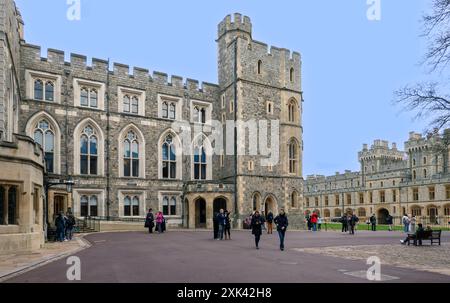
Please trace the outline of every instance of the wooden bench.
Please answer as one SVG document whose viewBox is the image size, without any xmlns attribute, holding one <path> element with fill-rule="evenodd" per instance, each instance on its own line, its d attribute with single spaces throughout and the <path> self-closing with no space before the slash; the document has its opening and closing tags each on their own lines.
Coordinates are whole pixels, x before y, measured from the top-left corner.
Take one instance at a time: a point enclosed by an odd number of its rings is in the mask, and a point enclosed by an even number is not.
<svg viewBox="0 0 450 303">
<path fill-rule="evenodd" d="M 408 235 L 408 239 L 407 241 L 409 247 L 411 240 L 412 242 L 417 244 L 417 242 L 424 241 L 430 241 L 431 245 L 435 244 L 439 244 L 440 247 L 441 243 L 441 238 L 442 230 L 437 230 L 435 231 L 425 231 L 421 238 L 417 238 L 419 239 L 414 239 L 415 235 L 412 234 Z"/>
</svg>

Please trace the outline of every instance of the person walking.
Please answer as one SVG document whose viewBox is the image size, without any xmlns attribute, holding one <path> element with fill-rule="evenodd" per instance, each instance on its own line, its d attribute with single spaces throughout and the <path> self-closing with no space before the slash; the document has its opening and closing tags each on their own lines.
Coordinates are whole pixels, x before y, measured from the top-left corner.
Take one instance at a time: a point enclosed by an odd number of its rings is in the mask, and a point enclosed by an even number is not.
<svg viewBox="0 0 450 303">
<path fill-rule="evenodd" d="M 159 211 L 156 216 L 156 226 L 159 234 L 163 233 L 163 227 L 164 217 L 162 212 L 160 211 Z"/>
<path fill-rule="evenodd" d="M 377 220 L 375 214 L 371 214 L 373 215 L 370 218 L 371 230 L 375 232 L 376 230 Z"/>
<path fill-rule="evenodd" d="M 323 223 L 323 219 L 320 215 L 318 218 L 318 224 L 317 222 L 318 226 L 318 231 L 321 231 L 321 227 Z"/>
<path fill-rule="evenodd" d="M 269 234 L 273 234 L 273 224 L 274 216 L 272 212 L 270 210 L 269 213 L 267 215 L 267 233 Z"/>
<path fill-rule="evenodd" d="M 388 229 L 390 232 L 393 231 L 393 217 L 390 215 L 388 215 L 386 220 L 387 226 L 388 224 Z"/>
<path fill-rule="evenodd" d="M 226 218 L 225 225 L 225 240 L 227 240 L 227 236 L 228 236 L 228 240 L 231 240 L 231 221 L 230 214 L 226 209 L 225 214 Z"/>
<path fill-rule="evenodd" d="M 409 233 L 414 234 L 415 234 L 416 230 L 416 226 L 417 220 L 415 216 L 412 216 L 410 220 L 409 229 Z"/>
<path fill-rule="evenodd" d="M 306 224 L 307 222 L 308 231 L 312 231 L 312 228 L 311 217 L 309 213 L 306 213 L 305 218 Z"/>
<path fill-rule="evenodd" d="M 318 217 L 317 212 L 316 214 L 315 210 L 311 216 L 312 231 L 315 232 L 317 231 L 317 227 Z"/>
<path fill-rule="evenodd" d="M 342 224 L 342 233 L 347 232 L 348 230 L 348 219 L 346 215 L 343 215 L 340 220 Z"/>
<path fill-rule="evenodd" d="M 66 224 L 66 232 L 65 230 L 66 238 L 69 242 L 70 241 L 73 239 L 73 231 L 74 227 L 76 224 L 76 220 L 74 216 L 71 212 L 68 212 L 66 216 L 67 219 Z"/>
<path fill-rule="evenodd" d="M 219 213 L 217 217 L 218 222 L 219 226 L 218 233 L 218 238 L 219 240 L 223 240 L 224 236 L 224 232 L 226 223 L 226 217 L 224 213 L 224 209 L 220 209 Z"/>
<path fill-rule="evenodd" d="M 355 235 L 356 226 L 359 221 L 359 218 L 354 214 L 352 214 L 349 220 L 349 231 L 351 235 Z"/>
<path fill-rule="evenodd" d="M 252 218 L 251 224 L 252 230 L 252 234 L 254 235 L 255 239 L 256 249 L 259 250 L 259 246 L 260 238 L 262 234 L 262 224 L 264 224 L 261 217 L 259 212 L 257 211 L 256 210 Z"/>
<path fill-rule="evenodd" d="M 280 213 L 274 220 L 275 223 L 277 227 L 277 231 L 279 236 L 280 242 L 280 250 L 284 252 L 285 246 L 285 237 L 288 225 L 288 219 L 284 209 L 281 209 Z"/>
<path fill-rule="evenodd" d="M 63 242 L 64 242 L 65 238 L 65 234 L 64 236 L 66 225 L 66 221 L 65 221 L 63 212 L 60 212 L 55 220 L 56 232 L 56 241 Z"/>
<path fill-rule="evenodd" d="M 154 217 L 153 210 L 151 209 L 150 208 L 146 216 L 145 227 L 149 229 L 149 233 L 152 234 L 153 232 L 155 218 Z"/>
<path fill-rule="evenodd" d="M 410 222 L 408 215 L 405 213 L 402 218 L 403 230 L 406 234 L 407 233 L 409 232 L 409 228 Z"/>
</svg>

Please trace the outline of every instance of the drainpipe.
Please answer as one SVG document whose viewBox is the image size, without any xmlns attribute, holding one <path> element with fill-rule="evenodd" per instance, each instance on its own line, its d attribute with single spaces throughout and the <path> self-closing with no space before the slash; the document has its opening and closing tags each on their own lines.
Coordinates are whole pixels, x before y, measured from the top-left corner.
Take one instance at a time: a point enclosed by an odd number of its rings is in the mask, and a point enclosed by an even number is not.
<svg viewBox="0 0 450 303">
<path fill-rule="evenodd" d="M 236 217 L 240 216 L 239 215 L 238 203 L 237 184 L 237 177 L 238 161 L 238 157 L 237 152 L 238 154 L 237 141 L 237 128 L 236 124 L 237 120 L 237 110 L 238 112 L 237 95 L 238 92 L 237 87 L 237 64 L 238 46 L 237 44 L 238 40 L 238 36 L 234 41 L 234 89 L 234 118 L 235 122 L 234 133 L 234 160 L 235 158 L 234 165 L 234 184 L 235 188 L 234 197 L 234 206 Z"/>
<path fill-rule="evenodd" d="M 106 89 L 106 100 L 107 120 L 107 124 L 106 133 L 107 131 L 106 140 L 106 189 L 107 193 L 106 196 L 106 213 L 107 221 L 111 220 L 110 219 L 110 163 L 110 100 L 109 96 L 110 78 L 109 65 L 110 67 L 110 59 L 108 58 Z"/>
</svg>

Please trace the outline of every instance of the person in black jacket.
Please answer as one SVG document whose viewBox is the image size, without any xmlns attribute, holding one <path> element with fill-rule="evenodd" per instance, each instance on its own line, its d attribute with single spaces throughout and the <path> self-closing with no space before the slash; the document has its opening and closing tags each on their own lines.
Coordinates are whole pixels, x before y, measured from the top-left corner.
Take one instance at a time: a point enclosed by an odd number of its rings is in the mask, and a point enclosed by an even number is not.
<svg viewBox="0 0 450 303">
<path fill-rule="evenodd" d="M 225 212 L 226 219 L 225 226 L 225 232 L 224 230 L 225 235 L 225 239 L 226 241 L 228 236 L 228 240 L 231 240 L 231 221 L 230 214 L 226 209 Z"/>
<path fill-rule="evenodd" d="M 272 212 L 270 210 L 269 213 L 267 215 L 267 233 L 269 234 L 273 234 L 273 224 L 274 216 Z"/>
<path fill-rule="evenodd" d="M 348 231 L 348 220 L 346 215 L 344 215 L 340 218 L 342 219 L 340 220 L 342 224 L 342 231 L 343 233 Z"/>
<path fill-rule="evenodd" d="M 277 230 L 279 235 L 280 241 L 280 250 L 283 251 L 284 251 L 285 245 L 284 247 L 285 236 L 288 225 L 288 219 L 285 213 L 284 209 L 281 209 L 280 213 L 274 220 L 274 221 L 277 226 Z"/>
<path fill-rule="evenodd" d="M 154 210 L 150 209 L 149 210 L 147 214 L 145 223 L 145 227 L 149 229 L 149 233 L 151 234 L 153 233 L 154 223 L 154 215 L 152 211 Z"/>
<path fill-rule="evenodd" d="M 377 220 L 375 214 L 374 214 L 370 217 L 371 229 L 372 231 L 376 231 Z"/>
<path fill-rule="evenodd" d="M 62 242 L 65 240 L 65 236 L 66 220 L 65 220 L 63 212 L 60 212 L 57 217 L 55 221 L 56 231 L 56 240 L 60 242 Z"/>
<path fill-rule="evenodd" d="M 359 221 L 359 218 L 354 214 L 352 214 L 349 218 L 348 223 L 349 221 L 349 226 L 350 230 L 349 231 L 351 235 L 355 235 L 355 231 L 356 225 Z"/>
<path fill-rule="evenodd" d="M 255 212 L 252 218 L 251 225 L 252 229 L 252 233 L 255 237 L 256 250 L 257 249 L 259 249 L 259 246 L 260 238 L 262 234 L 262 226 L 264 223 L 260 214 L 258 211 L 255 211 Z"/>
</svg>

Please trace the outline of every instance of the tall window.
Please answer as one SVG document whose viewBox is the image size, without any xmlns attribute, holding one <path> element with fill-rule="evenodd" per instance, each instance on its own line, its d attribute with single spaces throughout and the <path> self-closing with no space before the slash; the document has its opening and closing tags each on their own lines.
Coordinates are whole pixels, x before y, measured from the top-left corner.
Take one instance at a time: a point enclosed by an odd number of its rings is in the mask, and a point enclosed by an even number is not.
<svg viewBox="0 0 450 303">
<path fill-rule="evenodd" d="M 207 176 L 207 159 L 205 150 L 204 146 L 196 146 L 194 150 L 194 179 L 197 180 L 206 180 Z"/>
<path fill-rule="evenodd" d="M 427 178 L 427 171 L 428 170 L 424 169 L 423 174 L 424 178 Z"/>
<path fill-rule="evenodd" d="M 297 201 L 298 195 L 296 191 L 294 191 L 291 195 L 291 206 L 292 208 L 296 208 L 297 206 Z"/>
<path fill-rule="evenodd" d="M 125 113 L 138 114 L 139 112 L 139 99 L 137 96 L 133 96 L 125 95 L 123 98 L 123 112 Z"/>
<path fill-rule="evenodd" d="M 133 96 L 131 100 L 131 113 L 134 114 L 138 114 L 139 112 L 139 101 L 138 97 L 134 96 Z"/>
<path fill-rule="evenodd" d="M 363 193 L 359 193 L 359 200 L 360 204 L 364 204 L 364 194 Z"/>
<path fill-rule="evenodd" d="M 259 60 L 257 66 L 257 73 L 260 74 L 262 73 L 262 62 L 263 61 Z"/>
<path fill-rule="evenodd" d="M 80 105 L 84 107 L 98 108 L 98 91 L 94 88 L 81 87 L 80 98 Z"/>
<path fill-rule="evenodd" d="M 173 197 L 165 196 L 163 198 L 163 214 L 166 216 L 175 216 L 177 212 L 176 211 L 176 206 L 177 202 L 176 201 L 176 197 L 172 196 Z"/>
<path fill-rule="evenodd" d="M 394 190 L 392 190 L 393 202 L 397 202 L 397 192 L 394 188 Z"/>
<path fill-rule="evenodd" d="M 289 148 L 289 173 L 294 174 L 298 173 L 297 172 L 298 160 L 298 147 L 296 142 L 294 141 L 296 140 L 292 140 L 289 145 L 288 150 Z"/>
<path fill-rule="evenodd" d="M 297 106 L 295 101 L 291 100 L 288 105 L 288 121 L 290 122 L 294 122 L 296 121 L 297 111 Z"/>
<path fill-rule="evenodd" d="M 127 136 L 123 143 L 124 145 L 124 153 L 123 158 L 124 164 L 124 177 L 139 177 L 139 143 L 137 135 L 133 131 L 129 131 Z"/>
<path fill-rule="evenodd" d="M 194 109 L 194 114 L 193 112 L 194 117 L 193 118 L 194 122 L 199 123 L 205 124 L 206 122 L 206 109 L 203 107 L 199 106 L 195 106 Z"/>
<path fill-rule="evenodd" d="M 419 190 L 418 188 L 414 188 L 413 191 L 413 201 L 419 201 Z"/>
<path fill-rule="evenodd" d="M 98 175 L 98 139 L 93 128 L 89 125 L 84 128 L 80 141 L 80 174 L 85 175 Z"/>
<path fill-rule="evenodd" d="M 385 191 L 380 191 L 380 201 L 381 203 L 385 203 L 386 202 L 386 198 Z"/>
<path fill-rule="evenodd" d="M 36 79 L 34 82 L 34 99 L 37 100 L 54 101 L 55 95 L 54 82 L 50 81 L 40 80 L 42 79 Z"/>
<path fill-rule="evenodd" d="M 94 217 L 98 216 L 98 197 L 95 195 L 90 196 L 86 195 L 82 195 L 80 199 L 80 216 L 83 217 L 87 217 L 91 216 Z"/>
<path fill-rule="evenodd" d="M 50 127 L 50 123 L 44 119 L 39 122 L 36 126 L 34 132 L 34 140 L 43 147 L 45 155 L 45 160 L 47 172 L 51 173 L 55 173 L 54 166 L 54 161 L 55 141 L 55 137 L 54 130 Z"/>
<path fill-rule="evenodd" d="M 429 190 L 429 200 L 435 200 L 435 187 L 430 187 Z"/>
<path fill-rule="evenodd" d="M 446 199 L 450 199 L 450 187 L 448 184 L 446 187 Z"/>
<path fill-rule="evenodd" d="M 130 111 L 130 97 L 127 95 L 126 94 L 123 98 L 123 110 L 125 113 L 129 113 Z"/>
<path fill-rule="evenodd" d="M 162 105 L 162 118 L 174 120 L 176 119 L 176 104 L 173 102 L 163 102 Z"/>
<path fill-rule="evenodd" d="M 290 82 L 294 82 L 294 68 L 291 68 L 290 71 Z"/>
<path fill-rule="evenodd" d="M 134 197 L 128 196 L 127 195 L 124 199 L 124 216 L 139 216 L 139 197 L 135 196 Z"/>
<path fill-rule="evenodd" d="M 175 179 L 177 171 L 176 170 L 177 163 L 176 162 L 176 151 L 172 135 L 169 134 L 165 139 L 165 140 L 162 146 L 162 177 L 165 179 Z"/>
</svg>

